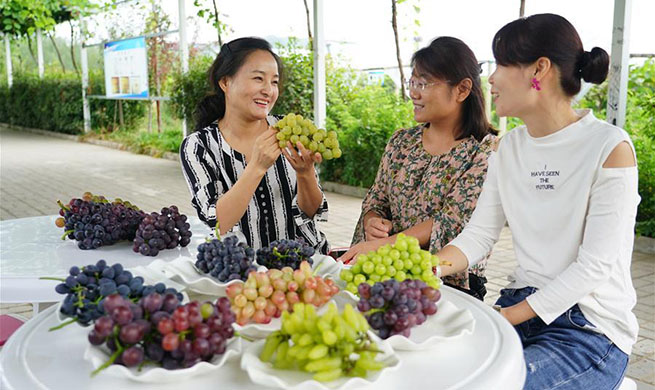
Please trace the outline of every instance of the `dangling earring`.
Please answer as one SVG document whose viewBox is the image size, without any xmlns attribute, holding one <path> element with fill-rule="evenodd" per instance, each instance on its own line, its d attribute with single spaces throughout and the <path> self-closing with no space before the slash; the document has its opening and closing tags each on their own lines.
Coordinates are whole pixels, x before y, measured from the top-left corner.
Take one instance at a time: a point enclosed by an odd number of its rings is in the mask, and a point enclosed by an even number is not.
<svg viewBox="0 0 655 390">
<path fill-rule="evenodd" d="M 541 89 L 540 85 L 540 81 L 533 77 L 532 81 L 531 82 L 531 86 L 532 88 L 537 90 L 538 91 L 542 90 Z"/>
</svg>

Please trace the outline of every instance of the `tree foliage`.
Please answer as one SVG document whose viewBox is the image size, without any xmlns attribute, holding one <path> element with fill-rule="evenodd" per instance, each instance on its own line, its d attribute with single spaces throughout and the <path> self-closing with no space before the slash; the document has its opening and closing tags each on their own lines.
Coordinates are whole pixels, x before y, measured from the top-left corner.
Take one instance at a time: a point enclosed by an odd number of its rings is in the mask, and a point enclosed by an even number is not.
<svg viewBox="0 0 655 390">
<path fill-rule="evenodd" d="M 37 28 L 43 31 L 49 31 L 53 29 L 55 25 L 69 20 L 76 17 L 80 14 L 85 14 L 96 8 L 103 6 L 93 3 L 89 0 L 0 0 L 0 13 L 2 16 L 2 22 L 0 25 L 0 31 L 10 36 L 17 38 L 34 34 Z"/>
</svg>

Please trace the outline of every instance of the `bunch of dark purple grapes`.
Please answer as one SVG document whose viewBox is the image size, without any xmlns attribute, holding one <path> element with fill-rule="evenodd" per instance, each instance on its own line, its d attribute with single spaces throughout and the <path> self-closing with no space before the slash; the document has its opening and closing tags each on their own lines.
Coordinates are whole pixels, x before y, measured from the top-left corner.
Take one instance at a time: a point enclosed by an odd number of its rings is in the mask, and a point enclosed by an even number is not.
<svg viewBox="0 0 655 390">
<path fill-rule="evenodd" d="M 294 240 L 289 240 L 285 239 L 272 241 L 267 247 L 261 248 L 257 250 L 257 263 L 270 269 L 274 268 L 279 269 L 288 266 L 295 270 L 299 269 L 301 261 L 307 261 L 310 265 L 314 264 L 311 258 L 315 253 L 315 249 L 307 244 L 302 238 Z"/>
<path fill-rule="evenodd" d="M 111 204 L 103 196 L 95 196 L 87 192 L 82 199 L 74 198 L 66 205 L 59 201 L 61 217 L 56 220 L 56 226 L 65 228 L 65 233 L 62 239 L 66 237 L 76 240 L 80 249 L 96 249 L 102 246 L 110 245 L 122 240 L 133 240 L 138 226 L 145 214 L 136 207 L 128 202 L 124 202 L 118 199 Z"/>
<path fill-rule="evenodd" d="M 234 280 L 239 280 L 246 281 L 249 273 L 258 269 L 254 263 L 255 251 L 244 243 L 239 243 L 237 236 L 231 236 L 223 239 L 214 239 L 199 245 L 197 259 L 195 265 L 201 272 L 209 274 L 221 282 L 228 282 Z"/>
<path fill-rule="evenodd" d="M 133 242 L 133 251 L 146 256 L 157 256 L 160 250 L 176 248 L 179 244 L 182 247 L 187 246 L 190 242 L 192 234 L 186 215 L 180 214 L 178 209 L 175 205 L 162 208 L 160 213 L 153 212 L 142 219 Z"/>
<path fill-rule="evenodd" d="M 221 297 L 213 304 L 209 302 L 201 303 L 195 301 L 182 305 L 174 294 L 161 295 L 155 292 L 141 298 L 137 304 L 119 295 L 112 295 L 106 298 L 105 307 L 107 314 L 97 319 L 88 337 L 90 343 L 97 346 L 105 344 L 112 353 L 108 361 L 93 372 L 93 376 L 111 364 L 119 364 L 129 367 L 141 366 L 145 363 L 153 363 L 167 369 L 174 369 L 190 367 L 201 361 L 211 361 L 214 357 L 225 352 L 228 340 L 234 336 L 233 324 L 235 317 L 227 298 Z"/>
<path fill-rule="evenodd" d="M 106 313 L 105 302 L 107 297 L 113 294 L 118 294 L 128 299 L 137 300 L 152 293 L 167 294 L 173 294 L 179 301 L 184 297 L 173 288 L 167 288 L 162 282 L 154 285 L 144 285 L 144 279 L 139 276 L 135 277 L 119 263 L 108 265 L 105 260 L 99 260 L 96 264 L 92 264 L 82 267 L 74 266 L 70 268 L 69 274 L 65 279 L 43 278 L 63 281 L 55 287 L 56 292 L 66 295 L 62 303 L 60 312 L 71 320 L 53 329 L 57 329 L 70 323 L 77 322 L 82 326 L 86 326 Z"/>
<path fill-rule="evenodd" d="M 360 311 L 366 314 L 367 321 L 382 339 L 395 335 L 409 337 L 411 328 L 424 322 L 427 316 L 435 314 L 437 310 L 436 302 L 440 299 L 441 295 L 440 291 L 428 286 L 421 280 L 407 279 L 401 282 L 394 279 L 390 279 L 383 282 L 377 282 L 371 286 L 367 283 L 358 284 L 358 292 L 361 298 L 357 306 Z"/>
</svg>

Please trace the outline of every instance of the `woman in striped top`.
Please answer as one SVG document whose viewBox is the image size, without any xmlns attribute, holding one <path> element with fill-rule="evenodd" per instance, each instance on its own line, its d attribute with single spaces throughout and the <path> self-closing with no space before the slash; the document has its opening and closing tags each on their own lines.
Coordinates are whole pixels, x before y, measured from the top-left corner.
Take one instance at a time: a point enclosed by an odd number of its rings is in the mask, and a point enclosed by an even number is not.
<svg viewBox="0 0 655 390">
<path fill-rule="evenodd" d="M 282 65 L 278 56 L 272 52 L 269 42 L 258 38 L 240 38 L 223 45 L 209 71 L 209 76 L 212 92 L 199 103 L 196 112 L 196 131 L 184 139 L 180 151 L 182 166 L 192 197 L 192 203 L 202 221 L 213 227 L 218 219 L 221 233 L 239 231 L 244 234 L 248 244 L 256 249 L 266 246 L 273 240 L 302 238 L 321 253 L 326 254 L 329 248 L 325 235 L 319 231 L 316 222 L 327 220 L 327 202 L 320 187 L 314 164 L 322 162 L 320 154 L 312 154 L 299 143 L 296 150 L 290 143 L 285 150 L 280 149 L 272 127 L 278 120 L 269 114 L 278 97 Z"/>
</svg>

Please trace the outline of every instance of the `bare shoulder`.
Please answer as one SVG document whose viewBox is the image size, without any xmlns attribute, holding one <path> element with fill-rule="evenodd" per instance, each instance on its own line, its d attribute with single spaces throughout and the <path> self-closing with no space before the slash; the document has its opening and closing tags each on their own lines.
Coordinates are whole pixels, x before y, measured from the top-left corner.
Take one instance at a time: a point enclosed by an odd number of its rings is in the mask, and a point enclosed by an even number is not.
<svg viewBox="0 0 655 390">
<path fill-rule="evenodd" d="M 636 165 L 636 161 L 633 150 L 627 141 L 622 141 L 614 148 L 607 158 L 603 164 L 603 168 L 619 168 L 632 167 Z"/>
</svg>

